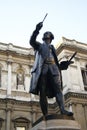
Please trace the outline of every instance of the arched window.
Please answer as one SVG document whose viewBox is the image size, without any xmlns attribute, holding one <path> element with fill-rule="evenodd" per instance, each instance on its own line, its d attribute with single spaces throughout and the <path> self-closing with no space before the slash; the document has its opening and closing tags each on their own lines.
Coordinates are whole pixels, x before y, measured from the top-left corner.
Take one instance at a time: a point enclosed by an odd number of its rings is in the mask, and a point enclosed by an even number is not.
<svg viewBox="0 0 87 130">
<path fill-rule="evenodd" d="M 14 121 L 13 119 L 15 130 L 28 130 L 30 123 L 30 121 L 29 120 L 22 117 L 18 118 L 17 117 Z"/>
</svg>

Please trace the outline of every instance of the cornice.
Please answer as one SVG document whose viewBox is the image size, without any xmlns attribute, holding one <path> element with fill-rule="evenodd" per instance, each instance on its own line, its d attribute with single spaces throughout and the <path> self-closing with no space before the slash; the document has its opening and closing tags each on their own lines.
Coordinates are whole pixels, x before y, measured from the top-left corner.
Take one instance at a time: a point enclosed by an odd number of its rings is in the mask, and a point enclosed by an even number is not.
<svg viewBox="0 0 87 130">
<path fill-rule="evenodd" d="M 62 37 L 62 39 L 58 45 L 56 47 L 57 54 L 59 54 L 63 49 L 67 49 L 76 51 L 86 53 L 87 55 L 87 44 L 79 42 L 75 40 L 71 40 L 64 37 Z"/>
<path fill-rule="evenodd" d="M 0 98 L 0 103 L 3 104 L 18 105 L 21 105 L 34 106 L 34 105 L 37 106 L 39 105 L 37 101 L 21 101 L 23 100 L 19 101 L 21 100 L 11 99 L 7 98 L 3 99 Z"/>
<path fill-rule="evenodd" d="M 80 47 L 78 46 L 65 43 L 62 43 L 57 49 L 56 47 L 56 51 L 58 55 L 62 50 L 66 49 L 79 52 L 80 53 L 81 53 L 85 54 L 83 53 L 87 54 L 87 48 Z"/>
<path fill-rule="evenodd" d="M 16 55 L 24 57 L 22 56 L 26 57 L 25 56 L 29 57 L 34 56 L 34 52 L 33 48 L 27 48 L 19 46 L 16 46 L 11 43 L 7 44 L 3 43 L 0 42 L 0 54 L 7 55 L 5 56 L 10 55 L 16 56 Z"/>
<path fill-rule="evenodd" d="M 15 52 L 11 51 L 5 51 L 7 50 L 3 51 L 0 50 L 0 60 L 3 61 L 8 61 L 9 60 L 13 62 L 11 63 L 20 63 L 18 62 L 25 64 L 25 65 L 30 64 L 32 64 L 32 61 L 34 61 L 34 56 L 33 55 L 29 55 L 28 53 L 28 55 L 22 54 L 19 53 L 19 54 Z"/>
<path fill-rule="evenodd" d="M 0 55 L 4 55 L 8 56 L 11 55 L 12 56 L 26 58 L 24 57 L 29 58 L 30 58 L 34 56 L 33 54 L 29 54 L 30 53 L 25 54 L 21 53 L 23 52 L 19 53 L 15 51 L 7 50 L 0 50 Z M 33 49 L 32 52 L 33 53 Z"/>
<path fill-rule="evenodd" d="M 78 98 L 83 99 L 87 99 L 87 94 L 85 93 L 77 93 L 73 92 L 69 92 L 64 95 L 65 96 L 65 100 L 67 100 L 69 98 Z"/>
</svg>

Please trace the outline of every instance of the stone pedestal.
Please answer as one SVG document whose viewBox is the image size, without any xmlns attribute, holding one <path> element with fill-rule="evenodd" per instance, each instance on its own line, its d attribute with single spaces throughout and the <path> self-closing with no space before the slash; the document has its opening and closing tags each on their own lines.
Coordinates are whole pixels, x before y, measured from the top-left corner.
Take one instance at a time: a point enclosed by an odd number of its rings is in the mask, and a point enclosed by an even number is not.
<svg viewBox="0 0 87 130">
<path fill-rule="evenodd" d="M 81 128 L 77 121 L 75 121 L 73 117 L 64 115 L 49 115 L 45 118 L 47 119 L 43 119 L 43 117 L 42 117 L 39 119 L 34 123 L 33 124 L 32 128 L 30 129 L 33 130 L 81 130 Z"/>
</svg>

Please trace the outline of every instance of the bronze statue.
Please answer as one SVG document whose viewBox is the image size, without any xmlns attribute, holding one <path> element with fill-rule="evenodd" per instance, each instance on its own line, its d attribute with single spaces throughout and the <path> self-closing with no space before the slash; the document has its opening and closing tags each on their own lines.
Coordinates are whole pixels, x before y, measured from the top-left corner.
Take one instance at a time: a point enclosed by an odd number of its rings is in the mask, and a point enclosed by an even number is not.
<svg viewBox="0 0 87 130">
<path fill-rule="evenodd" d="M 56 53 L 56 51 L 53 45 L 51 45 L 52 40 L 54 39 L 54 35 L 50 32 L 48 31 L 44 33 L 42 40 L 43 40 L 43 44 L 39 43 L 41 42 L 36 41 L 36 39 L 38 35 L 40 30 L 43 26 L 43 22 L 41 22 L 36 25 L 36 28 L 33 33 L 30 39 L 30 45 L 34 48 L 35 52 L 35 62 L 32 71 L 32 75 L 30 87 L 30 93 L 38 95 L 40 92 L 40 104 L 42 112 L 45 118 L 48 113 L 48 108 L 47 97 L 50 98 L 55 97 L 60 109 L 61 113 L 72 117 L 73 113 L 66 110 L 65 110 L 64 106 L 62 90 L 62 83 L 61 74 L 61 70 L 66 70 L 68 67 L 72 62 L 73 61 L 62 61 L 59 65 L 58 59 Z"/>
</svg>

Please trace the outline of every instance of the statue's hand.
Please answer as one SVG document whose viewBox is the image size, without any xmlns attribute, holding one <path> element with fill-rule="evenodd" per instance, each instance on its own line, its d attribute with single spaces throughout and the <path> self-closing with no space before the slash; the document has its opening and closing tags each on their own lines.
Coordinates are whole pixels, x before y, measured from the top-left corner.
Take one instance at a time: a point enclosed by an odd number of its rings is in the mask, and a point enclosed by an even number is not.
<svg viewBox="0 0 87 130">
<path fill-rule="evenodd" d="M 43 26 L 43 22 L 41 22 L 36 25 L 36 30 L 39 31 Z"/>
<path fill-rule="evenodd" d="M 62 61 L 60 64 L 60 66 L 62 70 L 66 70 L 67 69 L 69 65 L 75 63 L 72 61 L 67 61 L 69 60 L 65 61 Z"/>
</svg>

